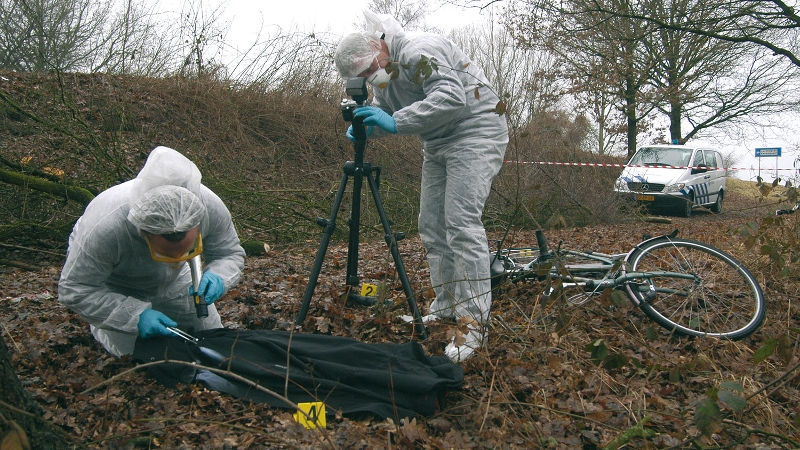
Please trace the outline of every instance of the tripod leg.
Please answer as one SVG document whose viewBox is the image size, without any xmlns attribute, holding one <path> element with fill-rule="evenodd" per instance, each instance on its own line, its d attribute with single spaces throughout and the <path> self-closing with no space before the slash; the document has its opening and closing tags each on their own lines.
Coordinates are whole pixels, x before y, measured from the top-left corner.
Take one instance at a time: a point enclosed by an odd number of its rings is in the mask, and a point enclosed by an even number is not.
<svg viewBox="0 0 800 450">
<path fill-rule="evenodd" d="M 358 270 L 359 239 L 361 216 L 361 195 L 363 183 L 364 169 L 361 167 L 349 167 L 345 169 L 353 178 L 352 201 L 352 207 L 349 219 L 349 236 L 346 280 L 346 284 L 350 289 L 350 293 L 354 293 L 359 283 Z"/>
<path fill-rule="evenodd" d="M 385 234 L 385 239 L 395 263 L 396 268 L 408 302 L 409 307 L 414 319 L 414 326 L 417 333 L 422 339 L 427 339 L 428 335 L 427 330 L 422 321 L 421 315 L 416 301 L 398 249 L 396 236 L 392 231 L 379 194 L 377 182 L 371 172 L 366 174 L 373 198 L 382 223 Z"/>
<path fill-rule="evenodd" d="M 330 217 L 326 220 L 321 218 L 317 220 L 317 223 L 323 226 L 323 235 L 321 241 L 305 292 L 302 304 L 296 320 L 296 325 L 300 325 L 305 320 L 318 279 L 331 236 L 334 232 L 336 228 L 336 219 L 343 197 L 349 175 L 346 172 L 342 177 L 339 187 L 336 194 Z"/>
</svg>

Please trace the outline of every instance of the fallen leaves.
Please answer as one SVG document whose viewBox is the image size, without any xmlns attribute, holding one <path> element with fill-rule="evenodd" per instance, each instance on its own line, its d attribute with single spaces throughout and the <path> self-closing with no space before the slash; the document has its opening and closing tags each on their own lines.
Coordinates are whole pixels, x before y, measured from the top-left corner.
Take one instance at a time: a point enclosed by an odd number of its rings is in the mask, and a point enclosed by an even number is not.
<svg viewBox="0 0 800 450">
<path fill-rule="evenodd" d="M 781 320 L 769 320 L 755 336 L 739 343 L 672 337 L 629 305 L 618 305 L 610 295 L 595 298 L 576 309 L 562 332 L 539 327 L 531 320 L 542 288 L 535 283 L 510 286 L 495 293 L 487 349 L 462 365 L 466 373 L 462 390 L 444 395 L 441 415 L 378 422 L 369 418 L 329 418 L 326 431 L 340 448 L 483 448 L 491 446 L 515 449 L 549 446 L 567 448 L 606 445 L 635 424 L 634 416 L 652 415 L 644 429 L 657 431 L 657 438 L 635 437 L 629 444 L 676 445 L 710 430 L 719 442 L 734 441 L 742 429 L 719 422 L 717 412 L 741 407 L 745 396 L 778 377 L 787 367 L 786 352 L 777 352 L 779 337 L 786 334 L 786 318 L 800 317 L 798 305 L 770 297 L 769 314 L 780 314 Z M 0 330 L 10 349 L 18 376 L 45 412 L 44 416 L 97 449 L 148 444 L 152 448 L 262 448 L 267 447 L 318 448 L 328 445 L 317 434 L 298 425 L 289 412 L 238 400 L 194 385 L 163 388 L 136 371 L 106 386 L 82 393 L 130 368 L 129 362 L 109 356 L 92 338 L 86 324 L 55 301 L 58 268 L 33 273 L 0 267 Z M 314 248 L 272 248 L 268 257 L 248 258 L 241 283 L 218 303 L 226 328 L 281 329 L 346 336 L 369 342 L 409 342 L 414 327 L 395 318 L 410 311 L 383 242 L 361 243 L 359 266 L 360 281 L 378 286 L 393 301 L 367 308 L 342 301 L 345 272 L 346 244 L 333 244 L 323 266 L 306 321 L 297 326 L 295 320 L 313 262 Z M 551 243 L 608 252 L 626 251 L 644 234 L 669 233 L 676 224 L 637 223 L 627 227 L 601 226 L 546 231 Z M 756 399 L 762 404 L 736 419 L 753 427 L 766 427 L 772 434 L 794 435 L 792 405 L 800 404 L 799 392 L 786 385 Z M 417 302 L 424 315 L 433 296 L 421 242 L 409 237 L 399 245 Z M 733 253 L 742 251 L 734 237 L 720 237 L 741 220 L 725 222 L 717 215 L 680 221 L 681 237 L 726 244 Z M 429 354 L 441 356 L 448 340 L 462 341 L 472 321 L 429 323 L 430 337 L 421 343 Z M 509 235 L 510 245 L 531 245 L 536 241 L 531 233 L 515 231 Z M 769 342 L 774 339 L 776 352 L 762 352 L 754 362 L 754 351 Z M 747 379 L 743 393 L 720 382 Z M 722 393 L 720 403 L 700 402 L 715 389 Z M 797 297 L 797 285 L 780 285 L 782 295 Z"/>
</svg>

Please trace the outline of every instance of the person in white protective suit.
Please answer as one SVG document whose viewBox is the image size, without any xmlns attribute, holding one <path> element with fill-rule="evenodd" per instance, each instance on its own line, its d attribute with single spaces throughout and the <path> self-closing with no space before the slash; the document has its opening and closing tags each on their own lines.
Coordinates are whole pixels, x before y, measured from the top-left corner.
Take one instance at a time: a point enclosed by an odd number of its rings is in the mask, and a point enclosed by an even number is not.
<svg viewBox="0 0 800 450">
<path fill-rule="evenodd" d="M 110 353 L 120 356 L 132 353 L 137 336 L 145 337 L 172 334 L 166 327 L 177 327 L 186 331 L 221 328 L 222 324 L 214 302 L 239 281 L 244 265 L 245 254 L 227 208 L 219 197 L 201 183 L 201 174 L 195 164 L 175 150 L 158 146 L 150 154 L 143 168 L 135 179 L 109 188 L 93 199 L 75 225 L 69 239 L 67 255 L 58 286 L 59 301 L 87 321 L 94 336 Z M 204 271 L 197 293 L 205 296 L 209 316 L 198 319 L 194 303 L 190 269 L 186 261 L 198 254 L 203 254 Z"/>
<path fill-rule="evenodd" d="M 404 32 L 395 18 L 364 11 L 370 28 L 366 31 L 348 34 L 339 42 L 334 58 L 336 68 L 342 78 L 363 77 L 374 87 L 371 105 L 357 108 L 353 115 L 362 119 L 369 137 L 378 137 L 390 134 L 417 135 L 423 140 L 423 156 L 419 226 L 420 236 L 426 248 L 431 280 L 435 293 L 426 321 L 438 318 L 457 319 L 469 327 L 465 335 L 456 334 L 444 351 L 455 363 L 467 359 L 485 343 L 491 303 L 490 260 L 489 247 L 481 216 L 494 177 L 500 170 L 508 141 L 508 128 L 505 118 L 496 112 L 499 99 L 481 69 L 453 42 L 437 34 L 419 32 Z M 354 139 L 351 126 L 347 133 L 348 138 Z M 424 72 L 426 67 L 432 69 L 429 76 Z"/>
</svg>

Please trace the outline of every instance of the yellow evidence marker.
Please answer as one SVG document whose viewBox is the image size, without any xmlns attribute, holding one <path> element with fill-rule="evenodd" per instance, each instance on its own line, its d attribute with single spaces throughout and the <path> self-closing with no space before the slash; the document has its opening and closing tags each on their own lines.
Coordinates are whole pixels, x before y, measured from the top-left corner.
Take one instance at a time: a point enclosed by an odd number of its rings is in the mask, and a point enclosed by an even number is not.
<svg viewBox="0 0 800 450">
<path fill-rule="evenodd" d="M 323 402 L 306 402 L 304 403 L 298 403 L 299 410 L 294 413 L 295 420 L 307 429 L 316 429 L 318 425 L 321 429 L 326 427 L 326 421 L 325 406 Z"/>
</svg>

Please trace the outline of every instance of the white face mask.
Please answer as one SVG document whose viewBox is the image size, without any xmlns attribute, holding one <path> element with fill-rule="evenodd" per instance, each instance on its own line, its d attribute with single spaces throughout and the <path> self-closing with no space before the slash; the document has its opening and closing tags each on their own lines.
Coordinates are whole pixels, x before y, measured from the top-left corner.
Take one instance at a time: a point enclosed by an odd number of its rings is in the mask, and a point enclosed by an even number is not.
<svg viewBox="0 0 800 450">
<path fill-rule="evenodd" d="M 385 88 L 391 80 L 391 75 L 384 69 L 386 68 L 381 68 L 372 74 L 367 80 L 371 84 L 375 87 L 381 89 Z"/>
<path fill-rule="evenodd" d="M 385 68 L 378 67 L 380 68 L 367 78 L 367 82 L 371 83 L 375 88 L 379 88 L 383 89 L 386 88 L 389 82 L 392 81 L 392 77 L 390 73 L 387 72 Z M 380 62 L 375 59 L 379 66 Z M 389 60 L 387 58 L 383 60 Z"/>
</svg>

